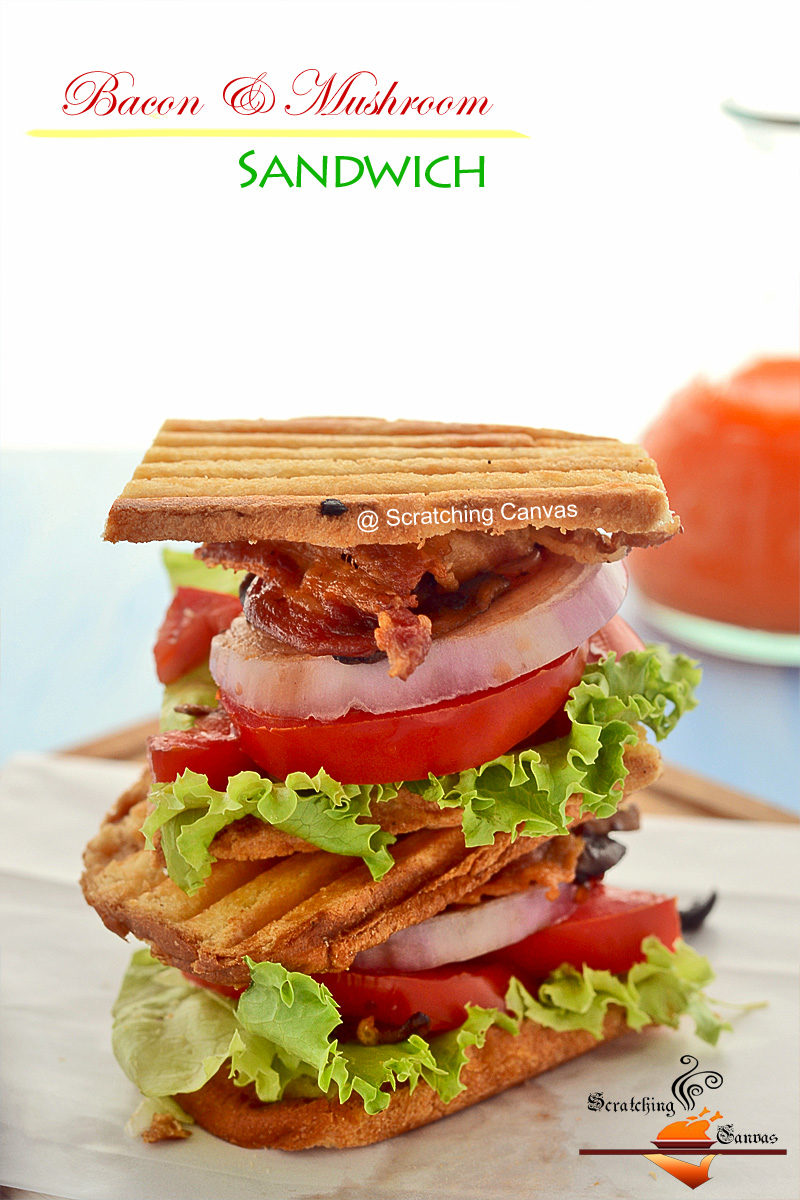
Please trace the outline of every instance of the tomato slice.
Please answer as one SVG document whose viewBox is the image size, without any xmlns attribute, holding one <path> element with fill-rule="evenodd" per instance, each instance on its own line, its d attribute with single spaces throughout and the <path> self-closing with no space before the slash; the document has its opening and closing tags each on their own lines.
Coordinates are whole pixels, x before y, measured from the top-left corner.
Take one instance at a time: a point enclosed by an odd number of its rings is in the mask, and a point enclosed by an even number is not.
<svg viewBox="0 0 800 1200">
<path fill-rule="evenodd" d="M 675 898 L 593 884 L 588 889 L 588 894 L 569 917 L 491 955 L 490 959 L 511 967 L 523 981 L 540 980 L 565 962 L 579 969 L 584 965 L 616 974 L 624 973 L 636 962 L 645 960 L 640 947 L 643 939 L 653 933 L 670 949 L 680 934 L 680 921 Z"/>
<path fill-rule="evenodd" d="M 243 610 L 237 597 L 202 589 L 187 587 L 178 587 L 159 630 L 154 650 L 157 674 L 160 681 L 165 684 L 171 683 L 204 660 L 208 655 L 212 638 L 229 627 L 231 623 Z"/>
<path fill-rule="evenodd" d="M 414 973 L 377 972 L 369 973 L 352 970 L 313 976 L 330 990 L 345 1019 L 357 1021 L 366 1016 L 373 1016 L 379 1027 L 399 1028 L 417 1013 L 423 1013 L 431 1020 L 426 1033 L 434 1033 L 458 1027 L 467 1019 L 466 1004 L 472 1004 L 506 1010 L 504 1002 L 512 972 L 501 964 L 457 964 Z"/>
<path fill-rule="evenodd" d="M 426 778 L 428 774 L 443 775 L 487 762 L 529 737 L 564 705 L 569 690 L 581 679 L 587 651 L 582 645 L 553 662 L 503 686 L 417 709 L 377 715 L 352 711 L 336 721 L 324 722 L 312 718 L 304 721 L 261 714 L 237 704 L 233 697 L 222 691 L 220 700 L 238 725 L 243 749 L 268 773 L 281 779 L 295 769 L 313 775 L 322 767 L 339 782 L 367 784 Z"/>
<path fill-rule="evenodd" d="M 212 788 L 222 791 L 226 789 L 229 777 L 243 770 L 259 770 L 241 746 L 237 728 L 224 710 L 216 710 L 199 720 L 193 728 L 188 730 L 174 730 L 148 738 L 148 756 L 151 771 L 156 782 L 172 782 L 186 769 L 206 775 Z"/>
<path fill-rule="evenodd" d="M 645 647 L 644 643 L 623 618 L 617 615 L 589 639 L 589 661 L 596 661 L 606 656 L 609 652 L 614 651 L 619 658 L 629 651 L 642 651 Z"/>
<path fill-rule="evenodd" d="M 352 712 L 334 722 L 265 716 L 239 705 L 227 694 L 221 695 L 225 708 L 201 720 L 192 730 L 160 734 L 148 742 L 151 768 L 157 781 L 173 781 L 185 768 L 207 775 L 212 786 L 223 791 L 229 776 L 241 770 L 255 769 L 281 779 L 295 769 L 314 775 L 322 766 L 342 783 L 375 783 L 425 778 L 429 772 L 441 775 L 486 762 L 536 735 L 537 742 L 569 733 L 569 721 L 562 709 L 570 688 L 579 681 L 587 656 L 587 647 L 580 647 L 552 663 L 498 688 L 414 710 L 378 715 Z M 642 647 L 637 635 L 617 616 L 589 640 L 588 655 L 594 659 L 613 649 L 619 654 Z M 209 595 L 196 589 L 179 589 Z"/>
<path fill-rule="evenodd" d="M 242 995 L 246 988 L 214 983 L 201 979 L 191 973 L 186 971 L 181 971 L 183 976 L 192 983 L 229 998 L 237 999 Z"/>
<path fill-rule="evenodd" d="M 466 1004 L 472 1004 L 506 1011 L 505 998 L 512 975 L 509 969 L 501 965 L 480 963 L 456 964 L 451 968 L 443 967 L 415 973 L 368 973 L 351 970 L 313 975 L 315 979 L 329 989 L 345 1020 L 352 1023 L 372 1015 L 380 1028 L 399 1028 L 419 1012 L 425 1014 L 431 1022 L 422 1033 L 435 1033 L 458 1027 L 467 1019 Z M 246 989 L 208 982 L 184 970 L 183 976 L 193 983 L 230 998 L 238 998 Z"/>
</svg>

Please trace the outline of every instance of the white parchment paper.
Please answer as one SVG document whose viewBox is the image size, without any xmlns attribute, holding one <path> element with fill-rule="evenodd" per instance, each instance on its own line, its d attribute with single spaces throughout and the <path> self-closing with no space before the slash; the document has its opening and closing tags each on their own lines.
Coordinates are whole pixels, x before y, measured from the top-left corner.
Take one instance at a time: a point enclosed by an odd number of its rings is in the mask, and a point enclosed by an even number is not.
<svg viewBox="0 0 800 1200">
<path fill-rule="evenodd" d="M 713 1049 L 693 1038 L 688 1021 L 677 1035 L 664 1030 L 625 1038 L 447 1120 L 372 1148 L 292 1154 L 237 1149 L 197 1129 L 186 1141 L 148 1146 L 123 1134 L 123 1126 L 139 1096 L 118 1068 L 109 1049 L 109 1011 L 131 948 L 104 929 L 77 889 L 81 851 L 105 811 L 136 773 L 130 766 L 31 755 L 11 760 L 1 780 L 2 840 L 0 847 L 0 912 L 2 916 L 2 1148 L 0 1180 L 9 1189 L 87 1200 L 229 1200 L 341 1197 L 350 1200 L 506 1200 L 540 1196 L 553 1200 L 669 1198 L 685 1194 L 683 1185 L 642 1157 L 579 1157 L 579 1147 L 647 1147 L 667 1119 L 657 1114 L 589 1111 L 586 1098 L 595 1091 L 617 1100 L 648 1096 L 667 1101 L 684 1053 L 696 1055 L 702 1067 L 721 1071 L 725 1084 L 708 1098 L 739 1131 L 776 1133 L 787 1157 L 716 1157 L 705 1195 L 720 1200 L 794 1200 L 798 1194 L 798 929 L 800 833 L 791 826 L 649 817 L 642 831 L 625 836 L 630 853 L 614 871 L 614 883 L 689 897 L 715 887 L 721 892 L 718 908 L 693 943 L 718 969 L 712 995 L 732 1001 L 768 1001 L 768 1008 L 733 1017 L 735 1032 Z"/>
</svg>

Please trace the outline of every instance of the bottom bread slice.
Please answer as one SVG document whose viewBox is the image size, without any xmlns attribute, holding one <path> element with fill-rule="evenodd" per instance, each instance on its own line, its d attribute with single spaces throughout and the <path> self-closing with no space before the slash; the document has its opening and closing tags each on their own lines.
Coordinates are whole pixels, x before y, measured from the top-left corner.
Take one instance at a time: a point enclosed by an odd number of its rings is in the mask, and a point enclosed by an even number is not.
<svg viewBox="0 0 800 1200">
<path fill-rule="evenodd" d="M 225 1066 L 198 1091 L 175 1097 L 182 1108 L 210 1133 L 242 1147 L 299 1150 L 315 1147 L 355 1148 L 388 1139 L 452 1114 L 559 1065 L 603 1043 L 585 1030 L 558 1032 L 526 1020 L 517 1036 L 492 1026 L 481 1049 L 469 1049 L 469 1058 L 460 1075 L 465 1090 L 447 1104 L 426 1084 L 420 1081 L 412 1093 L 407 1084 L 396 1089 L 387 1108 L 371 1117 L 365 1113 L 360 1098 L 354 1095 L 345 1104 L 326 1098 L 284 1100 L 268 1104 L 259 1101 L 252 1085 L 238 1087 L 229 1079 Z M 608 1041 L 628 1031 L 623 1008 L 610 1007 L 604 1022 L 603 1041 Z"/>
</svg>

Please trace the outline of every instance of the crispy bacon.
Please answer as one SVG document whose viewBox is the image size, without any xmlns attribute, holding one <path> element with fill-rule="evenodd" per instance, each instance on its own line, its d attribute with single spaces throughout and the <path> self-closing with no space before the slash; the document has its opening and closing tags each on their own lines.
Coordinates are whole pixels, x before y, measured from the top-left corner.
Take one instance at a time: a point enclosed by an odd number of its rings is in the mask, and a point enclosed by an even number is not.
<svg viewBox="0 0 800 1200">
<path fill-rule="evenodd" d="M 447 586 L 447 569 L 441 557 L 412 545 L 390 546 L 359 546 L 341 549 L 304 543 L 263 541 L 255 543 L 241 542 L 204 544 L 195 551 L 196 556 L 211 565 L 220 565 L 247 570 L 265 579 L 274 580 L 276 586 L 289 589 L 302 585 L 317 594 L 333 587 L 355 607 L 365 607 L 378 596 L 397 599 L 407 605 L 419 580 L 429 571 L 441 577 L 442 585 Z"/>
<path fill-rule="evenodd" d="M 427 616 L 414 614 L 410 610 L 401 608 L 378 614 L 378 626 L 374 634 L 374 640 L 379 649 L 385 652 L 390 664 L 389 676 L 406 679 L 425 658 L 431 645 L 431 621 Z"/>
<path fill-rule="evenodd" d="M 584 846 L 584 841 L 572 829 L 570 834 L 544 841 L 528 854 L 518 859 L 503 869 L 491 879 L 460 899 L 459 904 L 476 904 L 485 899 L 508 895 L 533 886 L 545 886 L 552 888 L 563 882 L 569 882 L 574 878 L 577 864 Z"/>
<path fill-rule="evenodd" d="M 515 573 L 532 570 L 538 561 L 533 530 L 527 529 L 496 536 L 486 533 L 458 532 L 430 539 L 420 545 L 362 545 L 342 549 L 282 541 L 242 542 L 206 544 L 194 553 L 206 562 L 250 571 L 254 576 L 243 597 L 244 615 L 253 626 L 304 652 L 358 660 L 374 656 L 376 647 L 388 656 L 391 675 L 406 679 L 425 658 L 433 638 L 454 629 L 487 608 L 497 595 L 512 585 Z"/>
</svg>

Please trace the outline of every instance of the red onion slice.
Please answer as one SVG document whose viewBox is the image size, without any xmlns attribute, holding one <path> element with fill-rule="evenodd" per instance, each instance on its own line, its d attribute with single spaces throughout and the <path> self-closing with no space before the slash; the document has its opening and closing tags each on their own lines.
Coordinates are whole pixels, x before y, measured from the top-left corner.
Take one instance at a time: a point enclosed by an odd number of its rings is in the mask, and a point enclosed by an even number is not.
<svg viewBox="0 0 800 1200">
<path fill-rule="evenodd" d="M 329 655 L 315 656 L 288 647 L 249 626 L 242 616 L 211 642 L 210 670 L 219 687 L 238 703 L 257 712 L 302 719 L 336 720 L 352 709 L 374 713 L 402 711 L 497 687 L 543 666 L 578 646 L 615 616 L 628 587 L 625 563 L 583 564 L 552 554 L 528 580 L 499 597 L 487 610 L 454 632 L 435 640 L 426 659 L 406 681 L 389 677 L 386 661 L 354 665 L 342 664 Z"/>
<path fill-rule="evenodd" d="M 540 929 L 564 919 L 574 910 L 575 883 L 565 883 L 558 886 L 558 897 L 554 900 L 548 899 L 549 887 L 534 887 L 519 893 L 483 902 L 477 905 L 446 912 L 393 934 L 382 944 L 360 952 L 352 964 L 353 969 L 373 971 L 391 968 L 406 971 L 423 970 L 450 963 L 465 961 L 515 943 Z"/>
</svg>

